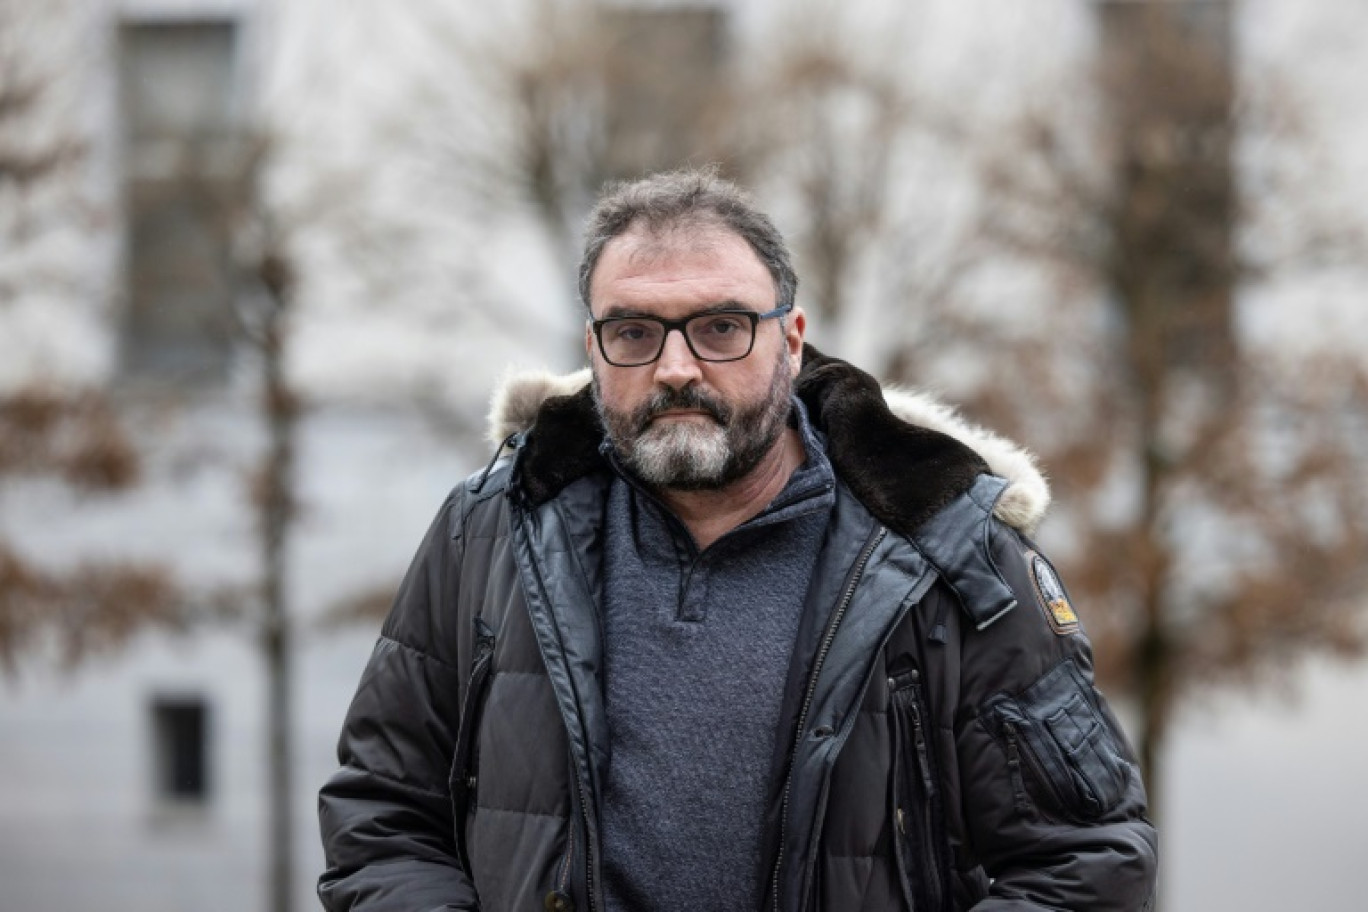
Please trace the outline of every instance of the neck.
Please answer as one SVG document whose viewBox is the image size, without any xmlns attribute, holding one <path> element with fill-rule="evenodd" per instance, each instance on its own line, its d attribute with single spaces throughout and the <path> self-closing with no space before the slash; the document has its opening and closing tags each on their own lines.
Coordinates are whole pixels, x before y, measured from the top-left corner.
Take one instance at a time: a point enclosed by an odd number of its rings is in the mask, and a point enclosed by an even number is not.
<svg viewBox="0 0 1368 912">
<path fill-rule="evenodd" d="M 792 474 L 803 463 L 805 452 L 799 434 L 793 427 L 786 427 L 783 434 L 757 466 L 745 476 L 721 489 L 704 491 L 658 490 L 657 495 L 684 524 L 702 551 L 728 532 L 762 512 L 784 488 Z"/>
</svg>

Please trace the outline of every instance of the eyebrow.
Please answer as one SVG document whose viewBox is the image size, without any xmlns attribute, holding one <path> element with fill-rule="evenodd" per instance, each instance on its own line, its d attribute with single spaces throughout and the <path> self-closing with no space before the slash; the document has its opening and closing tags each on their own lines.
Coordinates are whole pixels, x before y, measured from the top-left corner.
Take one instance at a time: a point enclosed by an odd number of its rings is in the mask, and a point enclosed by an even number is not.
<svg viewBox="0 0 1368 912">
<path fill-rule="evenodd" d="M 701 308 L 686 315 L 679 319 L 687 319 L 698 316 L 722 312 L 730 312 L 741 311 L 761 313 L 738 301 L 728 300 Z M 666 319 L 657 315 L 640 309 L 614 305 L 607 308 L 602 319 L 647 317 L 657 319 Z"/>
</svg>

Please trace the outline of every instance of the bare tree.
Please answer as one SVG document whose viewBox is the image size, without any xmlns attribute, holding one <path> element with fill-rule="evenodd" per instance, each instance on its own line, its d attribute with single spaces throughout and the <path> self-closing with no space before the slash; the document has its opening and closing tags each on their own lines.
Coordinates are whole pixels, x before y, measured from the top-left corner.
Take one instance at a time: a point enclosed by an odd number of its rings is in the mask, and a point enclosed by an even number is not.
<svg viewBox="0 0 1368 912">
<path fill-rule="evenodd" d="M 287 596 L 287 554 L 296 513 L 295 444 L 300 413 L 300 399 L 286 376 L 286 360 L 296 293 L 295 271 L 284 240 L 267 211 L 256 211 L 255 248 L 246 253 L 245 275 L 254 283 L 259 306 L 241 322 L 261 362 L 260 410 L 267 427 L 267 447 L 256 475 L 253 494 L 263 570 L 261 590 L 260 644 L 267 672 L 267 708 L 270 834 L 269 908 L 275 912 L 287 912 L 293 906 L 291 891 L 294 862 L 292 814 L 294 791 L 292 772 L 292 690 L 294 631 Z"/>
<path fill-rule="evenodd" d="M 62 73 L 28 51 L 34 42 L 49 34 L 59 9 L 38 10 L 13 0 L 0 0 L 0 315 L 25 295 L 82 286 L 83 272 L 44 253 L 44 242 L 61 229 L 92 230 L 95 209 L 81 188 L 89 155 L 85 138 L 64 115 Z M 0 538 L 0 667 L 14 674 L 26 660 L 50 656 L 68 669 L 96 654 L 111 652 L 148 627 L 178 628 L 188 620 L 177 586 L 166 567 L 128 562 L 68 562 L 59 568 L 42 566 Z M 104 494 L 128 490 L 139 482 L 140 461 L 109 399 L 101 391 L 53 381 L 35 381 L 0 393 L 0 482 L 45 476 L 59 478 L 79 492 Z"/>
<path fill-rule="evenodd" d="M 285 374 L 298 288 L 291 241 L 305 217 L 284 206 L 264 188 L 275 151 L 275 131 L 254 113 L 238 112 L 231 102 L 232 20 L 126 23 L 120 33 L 127 170 L 124 176 L 130 243 L 125 361 L 142 383 L 133 392 L 220 382 L 233 361 L 257 370 L 256 414 L 264 427 L 265 445 L 249 476 L 247 501 L 253 513 L 258 570 L 250 583 L 195 592 L 196 621 L 246 628 L 259 649 L 265 681 L 262 715 L 265 732 L 267 909 L 286 912 L 293 906 L 293 696 L 295 623 L 288 597 L 289 552 L 296 511 L 295 443 L 302 402 Z M 147 88 L 178 75 L 165 61 L 198 57 L 205 64 L 182 111 L 167 113 L 164 98 Z"/>
<path fill-rule="evenodd" d="M 981 230 L 996 252 L 996 266 L 1043 270 L 1054 279 L 1055 301 L 1032 312 L 1035 331 L 1015 332 L 1010 319 L 988 319 L 967 330 L 1000 366 L 981 383 L 974 410 L 1038 445 L 1063 504 L 1060 557 L 1091 622 L 1102 677 L 1137 701 L 1140 754 L 1152 792 L 1161 795 L 1163 749 L 1177 707 L 1215 685 L 1248 684 L 1285 671 L 1291 659 L 1311 652 L 1360 655 L 1365 646 L 1362 555 L 1368 552 L 1368 506 L 1359 480 L 1368 464 L 1368 380 L 1361 360 L 1323 351 L 1305 358 L 1241 335 L 1236 317 L 1238 297 L 1265 279 L 1297 269 L 1306 257 L 1353 256 L 1360 238 L 1340 213 L 1303 212 L 1300 251 L 1271 255 L 1241 241 L 1258 221 L 1260 206 L 1287 204 L 1295 195 L 1267 199 L 1268 183 L 1236 166 L 1233 143 L 1288 119 L 1269 115 L 1235 82 L 1225 4 L 1137 3 L 1106 5 L 1103 36 L 1110 39 L 1094 107 L 1067 105 L 1060 98 L 1021 116 L 1009 138 L 976 147 L 989 199 Z M 1278 139 L 1313 155 L 1316 138 L 1285 131 Z"/>
<path fill-rule="evenodd" d="M 89 155 L 85 137 L 64 115 L 70 89 L 59 68 L 45 64 L 29 50 L 33 43 L 50 37 L 59 9 L 36 9 L 17 0 L 0 0 L 0 309 L 10 305 L 21 295 L 44 287 L 72 284 L 76 278 L 71 269 L 54 265 L 51 257 L 41 256 L 41 245 L 58 228 L 73 225 L 88 227 L 94 220 L 94 208 L 82 190 L 82 174 Z"/>
<path fill-rule="evenodd" d="M 725 124 L 720 118 L 730 87 L 726 79 L 728 38 L 723 11 L 710 7 L 644 7 L 607 4 L 593 0 L 531 0 L 488 12 L 477 28 L 469 11 L 438 7 L 429 31 L 443 58 L 452 60 L 455 70 L 441 80 L 428 73 L 414 91 L 419 105 L 435 114 L 409 127 L 411 142 L 429 151 L 450 205 L 483 213 L 481 221 L 493 225 L 507 212 L 529 217 L 545 239 L 563 283 L 566 311 L 574 307 L 573 292 L 583 220 L 604 182 L 690 163 L 727 162 Z M 467 311 L 491 330 L 519 340 L 537 336 L 544 328 L 543 310 L 519 312 L 506 301 L 475 303 Z"/>
<path fill-rule="evenodd" d="M 166 567 L 128 562 L 69 562 L 59 568 L 42 567 L 0 538 L 0 667 L 13 674 L 27 661 L 49 656 L 69 670 L 92 656 L 114 651 L 147 628 L 180 629 L 188 620 L 178 587 Z M 130 489 L 138 480 L 139 460 L 107 401 L 97 393 L 26 389 L 0 398 L 0 481 L 47 475 L 57 477 L 82 492 L 105 493 Z"/>
<path fill-rule="evenodd" d="M 243 597 L 236 618 L 246 620 L 260 650 L 266 682 L 264 707 L 267 779 L 267 908 L 274 912 L 288 912 L 292 908 L 295 866 L 294 694 L 295 658 L 304 632 L 297 607 L 290 598 L 291 553 L 301 506 L 297 453 L 300 425 L 307 413 L 307 399 L 288 372 L 299 330 L 303 279 L 297 248 L 300 235 L 318 228 L 347 233 L 359 217 L 354 209 L 355 175 L 336 173 L 312 174 L 307 187 L 292 195 L 272 193 L 268 185 L 280 162 L 284 131 L 263 118 L 239 137 L 232 176 L 205 181 L 193 155 L 186 158 L 178 189 L 202 216 L 221 258 L 219 268 L 231 290 L 233 334 L 243 359 L 254 368 L 257 383 L 255 413 L 265 428 L 265 445 L 249 476 L 249 502 L 253 508 L 259 576 Z M 357 268 L 380 268 L 363 261 Z"/>
<path fill-rule="evenodd" d="M 809 312 L 837 346 L 869 348 L 874 336 L 864 329 L 874 312 L 889 313 L 889 301 L 898 300 L 913 314 L 922 300 L 939 296 L 959 276 L 971 252 L 966 245 L 927 253 L 928 206 L 910 204 L 909 168 L 953 131 L 947 110 L 921 93 L 909 61 L 919 52 L 916 25 L 923 11 L 919 4 L 902 4 L 858 18 L 837 4 L 812 0 L 782 7 L 768 32 L 766 45 L 749 55 L 742 90 L 733 94 L 727 119 L 737 170 L 772 200 L 794 242 L 806 290 L 801 294 Z M 878 374 L 887 373 L 887 361 L 906 341 L 896 320 L 880 335 L 887 343 L 862 352 L 861 362 Z"/>
<path fill-rule="evenodd" d="M 531 0 L 479 27 L 467 12 L 428 29 L 461 65 L 449 79 L 428 78 L 415 92 L 423 109 L 439 113 L 423 122 L 423 141 L 437 150 L 444 180 L 461 206 L 476 201 L 483 213 L 530 212 L 548 240 L 568 294 L 578 261 L 581 221 L 604 182 L 684 165 L 717 164 L 725 175 L 743 178 L 772 203 L 797 245 L 804 281 L 803 301 L 829 336 L 851 346 L 872 339 L 861 327 L 885 302 L 936 300 L 945 296 L 976 256 L 972 235 L 951 225 L 944 205 L 925 205 L 928 194 L 906 166 L 935 147 L 937 169 L 955 166 L 954 116 L 919 89 L 904 63 L 915 53 L 921 5 L 900 5 L 861 27 L 841 5 L 820 0 L 783 5 L 764 28 L 764 41 L 751 42 L 721 8 L 627 7 L 590 0 Z M 908 320 L 898 320 L 866 348 L 871 368 L 883 373 L 917 336 Z M 493 324 L 516 339 L 538 332 L 532 317 L 521 319 L 504 303 Z"/>
<path fill-rule="evenodd" d="M 278 140 L 269 131 L 244 131 L 235 144 L 231 174 L 207 171 L 192 150 L 187 150 L 174 190 L 199 214 L 202 227 L 210 233 L 233 308 L 231 319 L 243 355 L 257 368 L 257 413 L 266 430 L 264 450 L 249 477 L 249 502 L 253 508 L 260 576 L 247 592 L 237 617 L 246 619 L 260 650 L 266 683 L 264 707 L 267 781 L 267 908 L 274 912 L 288 912 L 293 907 L 294 847 L 294 711 L 293 684 L 298 625 L 289 597 L 289 555 L 299 506 L 295 448 L 304 401 L 288 377 L 287 365 L 297 317 L 299 284 L 292 235 L 320 216 L 324 206 L 291 208 L 270 197 L 265 188 Z"/>
</svg>

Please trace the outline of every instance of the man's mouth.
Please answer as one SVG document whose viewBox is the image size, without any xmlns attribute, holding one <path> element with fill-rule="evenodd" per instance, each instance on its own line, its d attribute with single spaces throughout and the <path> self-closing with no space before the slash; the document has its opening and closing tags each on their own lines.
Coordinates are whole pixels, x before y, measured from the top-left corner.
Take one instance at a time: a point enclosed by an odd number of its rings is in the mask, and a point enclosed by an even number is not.
<svg viewBox="0 0 1368 912">
<path fill-rule="evenodd" d="M 650 417 L 651 422 L 662 418 L 677 419 L 704 418 L 717 422 L 716 416 L 706 410 L 696 409 L 671 409 L 656 413 Z"/>
<path fill-rule="evenodd" d="M 637 427 L 643 429 L 656 423 L 660 419 L 667 419 L 666 423 L 692 423 L 703 418 L 720 427 L 727 424 L 726 410 L 719 404 L 711 402 L 698 391 L 687 389 L 680 391 L 665 391 L 657 395 L 642 411 L 642 416 Z"/>
</svg>

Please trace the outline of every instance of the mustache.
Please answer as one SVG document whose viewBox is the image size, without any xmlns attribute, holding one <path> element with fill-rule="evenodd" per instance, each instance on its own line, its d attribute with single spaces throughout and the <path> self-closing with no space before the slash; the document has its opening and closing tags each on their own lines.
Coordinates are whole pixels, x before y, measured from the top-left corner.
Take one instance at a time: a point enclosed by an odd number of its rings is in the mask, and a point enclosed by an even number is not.
<svg viewBox="0 0 1368 912">
<path fill-rule="evenodd" d="M 683 409 L 698 410 L 707 414 L 720 425 L 726 426 L 730 421 L 734 412 L 726 404 L 711 397 L 691 385 L 680 389 L 666 387 L 659 390 L 636 410 L 634 416 L 638 428 L 642 428 L 657 416 L 670 410 Z"/>
</svg>

